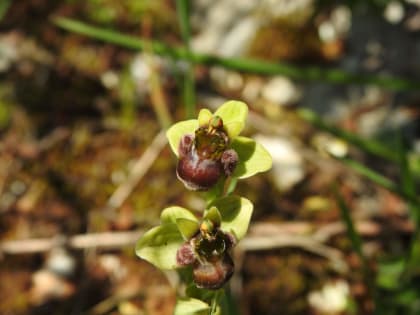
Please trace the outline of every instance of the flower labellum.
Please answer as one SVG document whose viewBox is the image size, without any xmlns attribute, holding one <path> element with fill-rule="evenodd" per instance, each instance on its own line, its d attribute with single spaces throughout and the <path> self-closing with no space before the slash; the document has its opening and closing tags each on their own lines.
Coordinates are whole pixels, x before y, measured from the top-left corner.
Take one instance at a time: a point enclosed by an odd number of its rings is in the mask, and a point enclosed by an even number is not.
<svg viewBox="0 0 420 315">
<path fill-rule="evenodd" d="M 207 190 L 216 184 L 222 176 L 231 176 L 238 162 L 238 155 L 233 149 L 229 149 L 229 138 L 223 126 L 223 120 L 218 116 L 213 116 L 208 123 L 196 129 L 194 135 L 188 134 L 183 136 L 180 141 L 178 149 L 179 159 L 177 167 L 177 176 L 189 190 Z"/>
<path fill-rule="evenodd" d="M 183 267 L 191 265 L 193 268 L 193 279 L 197 287 L 208 289 L 219 289 L 230 279 L 234 271 L 234 263 L 228 252 L 236 242 L 234 236 L 221 231 L 218 226 L 209 220 L 204 220 L 201 224 L 198 233 L 180 247 L 177 252 L 176 259 L 178 264 Z"/>
</svg>

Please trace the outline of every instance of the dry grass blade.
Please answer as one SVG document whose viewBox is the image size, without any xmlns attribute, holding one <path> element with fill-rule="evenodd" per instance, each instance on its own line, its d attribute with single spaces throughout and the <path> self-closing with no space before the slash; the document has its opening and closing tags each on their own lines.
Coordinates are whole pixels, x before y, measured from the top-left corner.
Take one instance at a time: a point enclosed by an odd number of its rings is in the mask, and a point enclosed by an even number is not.
<svg viewBox="0 0 420 315">
<path fill-rule="evenodd" d="M 138 159 L 131 169 L 128 176 L 127 180 L 122 183 L 114 192 L 109 199 L 105 208 L 106 215 L 112 216 L 113 212 L 120 207 L 123 203 L 129 196 L 143 177 L 147 172 L 162 150 L 167 143 L 165 132 L 162 130 L 153 140 L 142 156 Z"/>
</svg>

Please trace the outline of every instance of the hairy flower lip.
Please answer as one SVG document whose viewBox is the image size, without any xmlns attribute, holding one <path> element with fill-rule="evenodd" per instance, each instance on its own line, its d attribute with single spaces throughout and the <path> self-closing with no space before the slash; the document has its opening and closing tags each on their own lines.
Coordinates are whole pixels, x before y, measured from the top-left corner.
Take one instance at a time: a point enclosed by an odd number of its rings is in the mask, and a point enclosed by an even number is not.
<svg viewBox="0 0 420 315">
<path fill-rule="evenodd" d="M 234 272 L 234 264 L 232 259 L 229 254 L 225 254 L 222 258 L 215 261 L 206 261 L 208 260 L 200 261 L 196 261 L 193 268 L 193 277 L 195 285 L 199 288 L 214 290 L 220 289 L 232 276 Z"/>
<path fill-rule="evenodd" d="M 234 271 L 234 264 L 230 254 L 230 249 L 235 245 L 236 241 L 231 233 L 222 231 L 217 222 L 214 222 L 204 217 L 197 232 L 182 244 L 178 249 L 176 255 L 176 260 L 179 267 L 183 267 L 192 266 L 193 276 L 193 281 L 197 287 L 214 290 L 222 287 L 230 278 Z"/>
<path fill-rule="evenodd" d="M 197 191 L 201 190 L 207 190 L 216 184 L 220 178 L 223 174 L 222 168 L 220 162 L 209 159 L 203 159 L 199 157 L 191 150 L 187 155 L 179 159 L 176 170 L 177 177 L 181 180 L 188 189 Z"/>
<path fill-rule="evenodd" d="M 217 184 L 218 180 L 224 176 L 230 176 L 232 175 L 238 161 L 238 155 L 233 149 L 229 148 L 229 144 L 230 140 L 225 131 L 208 127 L 200 127 L 196 130 L 194 135 L 186 134 L 181 138 L 178 148 L 178 155 L 179 157 L 176 170 L 177 177 L 183 182 L 187 189 L 198 191 L 207 190 Z M 221 125 L 222 120 L 219 117 Z"/>
</svg>

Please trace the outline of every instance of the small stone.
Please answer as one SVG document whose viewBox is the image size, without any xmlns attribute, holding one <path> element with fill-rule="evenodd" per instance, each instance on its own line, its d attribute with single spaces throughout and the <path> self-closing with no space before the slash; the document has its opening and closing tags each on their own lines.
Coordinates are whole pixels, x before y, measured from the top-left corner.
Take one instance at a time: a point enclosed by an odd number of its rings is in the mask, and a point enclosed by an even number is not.
<svg viewBox="0 0 420 315">
<path fill-rule="evenodd" d="M 226 85 L 227 89 L 232 90 L 239 90 L 242 88 L 243 84 L 243 79 L 241 75 L 238 72 L 230 71 L 227 73 L 226 80 Z"/>
<path fill-rule="evenodd" d="M 120 258 L 116 255 L 109 254 L 105 254 L 100 256 L 98 260 L 101 267 L 108 272 L 113 279 L 120 280 L 127 276 L 128 272 L 127 268 L 123 265 Z"/>
<path fill-rule="evenodd" d="M 151 71 L 150 66 L 147 61 L 146 62 L 145 56 L 140 54 L 140 55 L 136 56 L 134 60 L 131 65 L 131 73 L 134 78 L 134 79 L 142 81 L 147 81 L 151 75 Z"/>
<path fill-rule="evenodd" d="M 218 54 L 225 57 L 234 57 L 241 56 L 251 42 L 259 26 L 260 22 L 256 18 L 252 17 L 247 17 L 234 24 L 235 25 L 226 35 L 221 42 L 217 51 Z"/>
<path fill-rule="evenodd" d="M 264 83 L 263 82 L 260 78 L 252 78 L 246 82 L 242 91 L 242 96 L 244 100 L 250 103 L 252 103 L 256 101 L 259 97 Z"/>
<path fill-rule="evenodd" d="M 287 19 L 291 23 L 295 25 L 301 25 L 307 21 L 313 13 L 314 9 L 314 0 L 292 0 L 294 1 L 286 0 L 262 0 L 261 3 L 261 7 L 264 12 L 270 17 L 274 19 L 278 18 Z"/>
<path fill-rule="evenodd" d="M 262 95 L 266 100 L 279 105 L 290 105 L 296 103 L 301 97 L 301 92 L 290 79 L 282 76 L 277 76 L 268 81 L 268 83 L 262 88 Z"/>
<path fill-rule="evenodd" d="M 216 50 L 219 44 L 221 37 L 220 32 L 217 31 L 212 28 L 209 28 L 196 36 L 191 40 L 191 46 L 193 51 L 201 53 L 214 53 Z"/>
<path fill-rule="evenodd" d="M 118 86 L 119 82 L 119 78 L 116 72 L 114 71 L 107 71 L 101 75 L 100 79 L 102 83 L 106 88 L 110 89 L 115 88 Z"/>
<path fill-rule="evenodd" d="M 258 6 L 259 2 L 259 0 L 243 0 L 239 1 L 233 1 L 233 3 L 238 11 L 242 13 L 247 13 L 253 10 Z"/>
<path fill-rule="evenodd" d="M 329 21 L 323 21 L 318 28 L 318 32 L 320 39 L 324 42 L 331 42 L 337 39 L 337 33 L 335 28 L 333 24 Z"/>
<path fill-rule="evenodd" d="M 217 29 L 218 31 L 226 29 L 229 25 L 235 21 L 236 15 L 236 9 L 234 5 L 233 5 L 231 1 L 220 1 L 215 3 L 209 10 L 207 23 L 214 29 Z"/>
<path fill-rule="evenodd" d="M 398 1 L 390 1 L 386 7 L 384 13 L 384 17 L 389 23 L 393 24 L 397 24 L 403 20 L 405 14 L 403 5 Z"/>
<path fill-rule="evenodd" d="M 351 27 L 351 23 L 352 13 L 350 9 L 346 6 L 342 5 L 340 5 L 335 8 L 331 14 L 331 22 L 334 26 L 337 33 L 341 35 L 345 34 L 349 31 Z"/>
<path fill-rule="evenodd" d="M 348 283 L 343 280 L 340 280 L 333 283 L 327 283 L 323 286 L 321 290 L 311 292 L 308 296 L 308 302 L 314 309 L 320 313 L 325 314 L 337 314 L 345 311 L 349 297 L 350 290 Z"/>
<path fill-rule="evenodd" d="M 19 196 L 25 192 L 27 187 L 26 188 L 26 184 L 24 182 L 17 180 L 16 180 L 12 182 L 10 186 L 10 190 L 15 196 Z"/>
<path fill-rule="evenodd" d="M 64 279 L 51 271 L 43 269 L 34 273 L 32 277 L 32 286 L 30 292 L 30 299 L 31 303 L 38 305 L 42 304 L 52 299 L 63 299 L 67 298 L 73 294 L 75 290 L 74 285 Z"/>
<path fill-rule="evenodd" d="M 273 161 L 273 165 L 271 173 L 273 180 L 280 191 L 286 191 L 302 180 L 305 176 L 305 171 L 302 157 L 290 141 L 285 138 L 273 137 L 258 135 L 254 138 L 268 150 L 272 157 Z"/>
<path fill-rule="evenodd" d="M 73 274 L 75 270 L 76 264 L 75 260 L 65 249 L 61 248 L 56 248 L 51 251 L 46 262 L 46 267 L 51 271 L 59 275 L 65 276 L 69 276 Z"/>
<path fill-rule="evenodd" d="M 322 133 L 315 136 L 313 140 L 313 143 L 320 153 L 325 153 L 323 154 L 327 156 L 331 155 L 335 157 L 341 157 L 339 158 L 345 157 L 348 153 L 349 149 L 347 143 L 341 139 Z"/>
</svg>

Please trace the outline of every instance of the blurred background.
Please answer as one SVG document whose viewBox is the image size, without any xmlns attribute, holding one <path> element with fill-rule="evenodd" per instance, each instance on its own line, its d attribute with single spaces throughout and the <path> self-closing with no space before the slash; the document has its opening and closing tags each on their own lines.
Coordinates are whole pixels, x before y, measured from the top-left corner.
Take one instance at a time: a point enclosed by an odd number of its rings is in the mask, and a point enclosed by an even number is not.
<svg viewBox="0 0 420 315">
<path fill-rule="evenodd" d="M 163 133 L 172 122 L 194 117 L 202 107 L 214 109 L 230 98 L 245 101 L 251 109 L 245 135 L 257 138 L 272 154 L 274 163 L 271 172 L 238 182 L 237 192 L 256 204 L 249 235 L 235 252 L 236 271 L 229 290 L 237 307 L 233 314 L 321 314 L 420 314 L 420 207 L 417 189 L 420 175 L 420 0 L 317 1 L 313 0 L 197 0 L 193 1 L 147 0 L 1 0 L 0 11 L 0 315 L 41 314 L 172 315 L 176 297 L 177 277 L 159 270 L 134 255 L 134 244 L 144 231 L 158 223 L 161 209 L 174 204 L 198 211 L 206 207 L 201 194 L 186 191 L 175 175 L 175 161 Z"/>
</svg>

